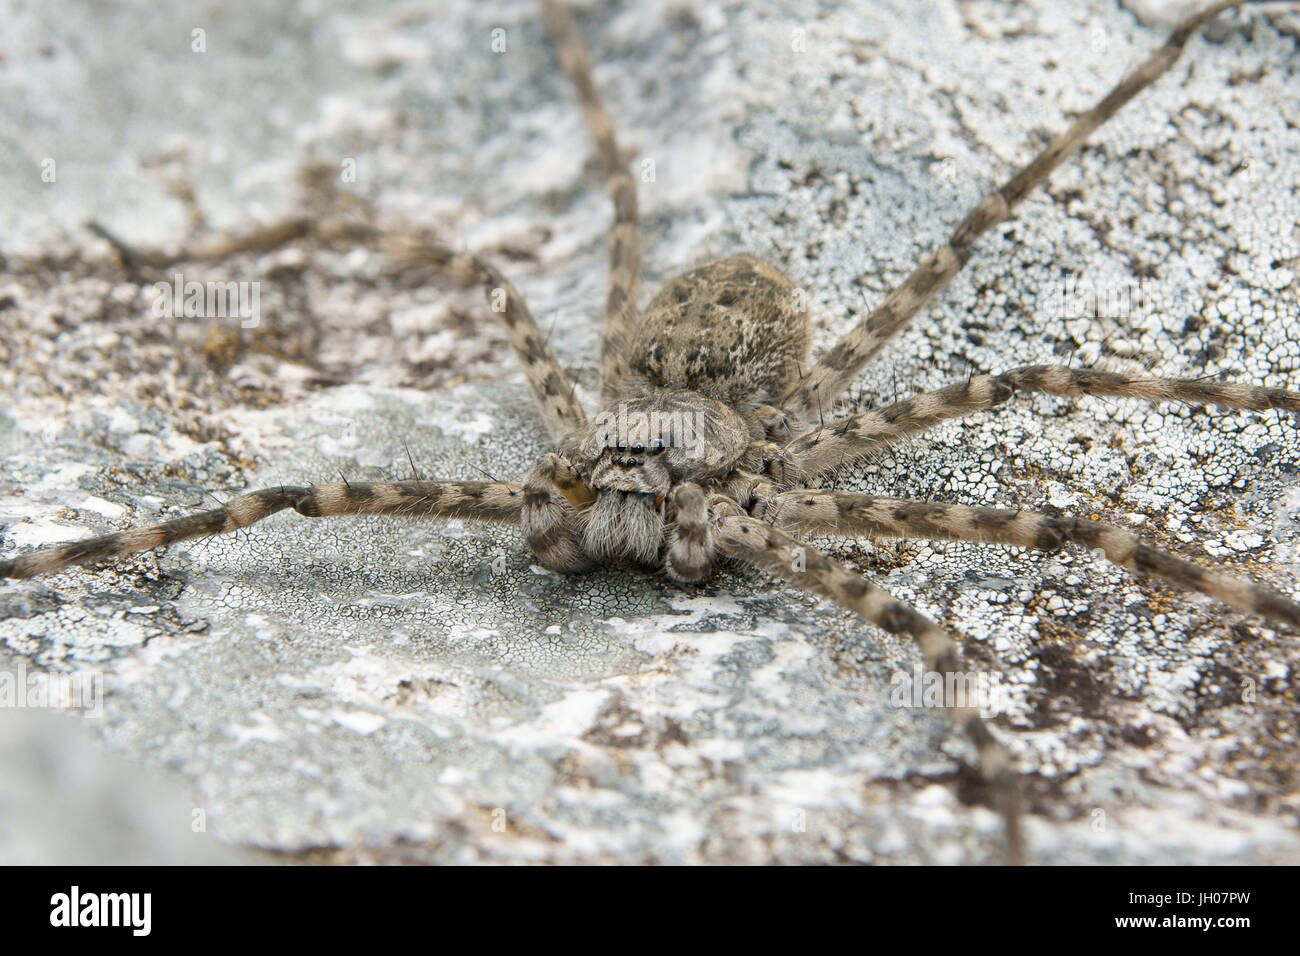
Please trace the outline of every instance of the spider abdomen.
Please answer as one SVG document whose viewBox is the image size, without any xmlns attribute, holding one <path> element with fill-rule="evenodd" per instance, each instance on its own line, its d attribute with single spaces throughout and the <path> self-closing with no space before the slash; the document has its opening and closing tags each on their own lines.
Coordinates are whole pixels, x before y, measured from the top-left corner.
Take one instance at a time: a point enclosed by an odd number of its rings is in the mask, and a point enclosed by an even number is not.
<svg viewBox="0 0 1300 956">
<path fill-rule="evenodd" d="M 773 265 L 751 257 L 734 257 L 711 262 L 671 279 L 650 302 L 633 335 L 628 362 L 633 373 L 656 386 L 694 391 L 739 409 L 776 401 L 798 378 L 809 351 L 810 339 L 807 314 L 799 290 Z"/>
</svg>

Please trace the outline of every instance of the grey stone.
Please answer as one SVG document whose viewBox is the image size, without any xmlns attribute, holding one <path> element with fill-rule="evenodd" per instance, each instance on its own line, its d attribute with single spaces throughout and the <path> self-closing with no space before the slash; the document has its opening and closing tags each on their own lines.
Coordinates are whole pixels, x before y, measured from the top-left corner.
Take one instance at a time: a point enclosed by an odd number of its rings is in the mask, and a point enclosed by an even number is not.
<svg viewBox="0 0 1300 956">
<path fill-rule="evenodd" d="M 11 660 L 56 673 L 104 673 L 104 715 L 86 727 L 109 749 L 186 781 L 220 841 L 311 859 L 548 862 L 988 862 L 999 858 L 1000 821 L 970 797 L 969 749 L 936 712 L 891 705 L 892 682 L 920 660 L 910 644 L 752 571 L 730 568 L 699 592 L 621 571 L 563 579 L 538 569 L 513 528 L 278 516 L 247 532 L 95 570 L 0 586 L 0 643 Z M 575 104 L 529 2 L 364 9 L 318 0 L 310 16 L 173 3 L 94 14 L 58 2 L 6 11 L 0 215 L 9 223 L 0 286 L 0 475 L 4 552 L 199 508 L 261 484 L 410 475 L 405 444 L 423 475 L 513 477 L 548 446 L 513 357 L 477 294 L 422 276 L 391 276 L 374 255 L 283 250 L 208 268 L 193 278 L 262 281 L 262 323 L 153 318 L 147 277 L 128 276 L 81 226 L 92 217 L 143 245 L 178 244 L 188 226 L 167 182 L 188 180 L 212 225 L 236 229 L 294 211 L 303 157 L 360 171 L 352 190 L 390 220 L 432 227 L 494 257 L 519 286 L 591 400 L 610 215 Z M 1165 36 L 1113 3 L 896 3 L 585 3 L 576 7 L 608 101 L 642 181 L 648 295 L 667 275 L 711 257 L 747 251 L 776 261 L 811 295 L 817 351 L 830 345 L 993 187 Z M 1299 361 L 1300 125 L 1295 118 L 1296 40 L 1262 20 L 1250 32 L 1201 41 L 977 249 L 968 268 L 861 379 L 864 404 L 1025 362 L 1075 360 L 1292 386 Z M 1033 858 L 1042 862 L 1197 864 L 1300 861 L 1295 790 L 1297 645 L 1291 636 L 1201 598 L 1142 583 L 1089 554 L 1042 556 L 971 545 L 815 540 L 963 635 L 970 666 L 994 682 L 1004 707 L 994 724 L 1027 773 Z M 1300 580 L 1300 448 L 1294 419 L 1021 397 L 995 415 L 947 425 L 843 477 L 840 485 L 903 495 L 1101 514 L 1193 559 L 1226 565 L 1294 595 Z M 207 53 L 190 52 L 194 28 L 206 29 Z M 39 181 L 45 157 L 56 159 L 57 182 Z M 52 860 L 62 845 L 44 815 Z"/>
</svg>

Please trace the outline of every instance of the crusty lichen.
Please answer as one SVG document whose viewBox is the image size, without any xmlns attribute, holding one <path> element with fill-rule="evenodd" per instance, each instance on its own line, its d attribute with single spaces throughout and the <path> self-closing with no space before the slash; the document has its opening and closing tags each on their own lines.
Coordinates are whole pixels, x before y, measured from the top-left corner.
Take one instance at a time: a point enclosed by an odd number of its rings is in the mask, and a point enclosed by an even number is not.
<svg viewBox="0 0 1300 956">
<path fill-rule="evenodd" d="M 514 530 L 363 519 L 325 523 L 281 515 L 246 533 L 95 571 L 0 587 L 0 637 L 10 654 L 46 668 L 107 668 L 106 741 L 187 775 L 223 839 L 336 860 L 682 861 L 985 861 L 998 858 L 999 824 L 959 765 L 967 748 L 937 714 L 889 707 L 890 678 L 917 662 L 912 646 L 748 570 L 729 571 L 698 593 L 622 572 L 563 579 L 535 567 Z M 75 227 L 93 215 L 141 240 L 177 241 L 183 217 L 147 173 L 129 171 L 119 195 L 154 197 L 133 209 L 66 178 L 53 205 L 36 187 L 5 198 L 45 258 L 8 254 L 0 284 L 3 479 L 0 488 L 6 550 L 186 510 L 257 484 L 408 473 L 404 441 L 427 476 L 516 475 L 546 444 L 503 338 L 473 293 L 390 272 L 371 255 L 286 249 L 226 266 L 267 283 L 263 329 L 214 332 L 201 321 L 161 326 L 141 311 L 140 287 Z M 739 4 L 590 4 L 579 15 L 625 139 L 656 173 L 642 184 L 648 285 L 710 256 L 746 252 L 775 260 L 812 296 L 817 350 L 830 344 L 958 220 L 968 206 L 1162 37 L 1110 2 L 916 4 L 901 0 L 771 12 Z M 1262 20 L 1247 43 L 1238 32 L 1206 44 L 1099 133 L 1007 227 L 978 244 L 969 268 L 863 378 L 864 403 L 1029 361 L 1132 362 L 1291 387 L 1300 361 L 1300 125 L 1288 114 L 1298 76 L 1295 40 Z M 1031 842 L 1043 862 L 1199 863 L 1300 860 L 1295 640 L 1202 598 L 1142 582 L 1086 553 L 1045 556 L 971 545 L 818 540 L 965 636 L 973 666 L 994 674 L 1009 704 L 996 723 L 1028 773 Z M 435 19 L 328 9 L 315 37 L 282 23 L 285 95 L 302 109 L 267 113 L 258 153 L 202 161 L 227 135 L 194 121 L 213 102 L 250 102 L 257 75 L 187 76 L 160 52 L 129 82 L 152 118 L 86 160 L 89 170 L 121 169 L 166 130 L 218 225 L 293 207 L 300 147 L 326 163 L 358 157 L 358 191 L 386 218 L 439 228 L 499 257 L 591 397 L 609 212 L 597 178 L 582 167 L 582 123 L 527 2 L 491 11 L 465 1 Z M 843 479 L 889 493 L 1082 512 L 1134 529 L 1192 559 L 1233 565 L 1290 594 L 1300 589 L 1300 445 L 1294 420 L 1114 403 L 1020 397 L 996 415 L 947 425 Z M 1057 315 L 1051 298 L 1069 278 L 1101 286 L 1143 280 L 1152 302 L 1119 314 Z M 160 23 L 193 15 L 179 2 L 139 13 Z M 347 63 L 339 74 L 291 69 L 298 58 Z M 86 116 L 79 129 L 116 130 L 114 117 Z M 489 52 L 493 26 L 507 29 L 508 53 Z M 49 102 L 29 122 L 62 130 Z M 256 35 L 239 35 L 239 57 L 256 58 Z"/>
</svg>

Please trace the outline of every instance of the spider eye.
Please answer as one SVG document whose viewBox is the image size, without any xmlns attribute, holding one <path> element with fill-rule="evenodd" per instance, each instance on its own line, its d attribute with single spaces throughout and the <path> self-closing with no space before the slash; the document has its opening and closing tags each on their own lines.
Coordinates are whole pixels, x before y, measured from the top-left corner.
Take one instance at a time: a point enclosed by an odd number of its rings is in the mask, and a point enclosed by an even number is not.
<svg viewBox="0 0 1300 956">
<path fill-rule="evenodd" d="M 631 446 L 631 454 L 638 455 L 645 453 L 645 445 L 639 442 Z"/>
<path fill-rule="evenodd" d="M 650 440 L 649 449 L 652 454 L 657 454 L 663 451 L 666 446 L 664 441 L 660 438 L 655 438 Z"/>
</svg>

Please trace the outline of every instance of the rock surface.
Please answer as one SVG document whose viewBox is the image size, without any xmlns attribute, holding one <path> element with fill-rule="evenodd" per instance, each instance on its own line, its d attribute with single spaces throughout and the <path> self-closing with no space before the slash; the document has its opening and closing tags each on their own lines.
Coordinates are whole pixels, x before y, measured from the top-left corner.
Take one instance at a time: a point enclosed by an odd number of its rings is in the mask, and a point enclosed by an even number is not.
<svg viewBox="0 0 1300 956">
<path fill-rule="evenodd" d="M 307 17 L 268 6 L 255 14 L 178 2 L 72 17 L 61 2 L 8 8 L 0 81 L 3 244 L 0 265 L 0 516 L 3 553 L 191 511 L 262 484 L 410 475 L 464 478 L 514 476 L 548 446 L 505 338 L 475 291 L 390 266 L 375 254 L 289 244 L 268 253 L 178 266 L 186 279 L 260 282 L 260 321 L 155 317 L 150 287 L 172 276 L 129 272 L 82 225 L 92 218 L 139 245 L 177 246 L 193 228 L 240 231 L 324 202 L 365 203 L 381 221 L 431 228 L 497 260 L 525 294 L 591 407 L 609 213 L 576 107 L 530 3 L 450 2 L 361 11 L 318 0 Z M 9 666 L 104 676 L 103 715 L 85 725 L 142 776 L 179 776 L 218 840 L 307 860 L 567 862 L 985 862 L 999 859 L 999 823 L 965 767 L 971 754 L 936 711 L 891 705 L 892 681 L 920 661 L 910 644 L 752 571 L 731 568 L 696 593 L 626 572 L 562 579 L 539 569 L 510 528 L 276 517 L 244 533 L 96 569 L 0 586 L 0 647 Z M 1164 38 L 1160 4 L 951 2 L 576 4 L 576 12 L 642 185 L 648 295 L 668 275 L 712 257 L 748 251 L 778 263 L 811 296 L 816 352 L 830 345 L 988 190 Z M 1066 360 L 1295 386 L 1300 359 L 1300 126 L 1297 40 L 1284 22 L 1257 15 L 1192 42 L 1186 59 L 1120 115 L 976 251 L 967 269 L 861 380 L 864 405 L 1009 365 Z M 963 635 L 968 660 L 998 693 L 996 727 L 1025 770 L 1033 859 L 1046 863 L 1300 863 L 1296 638 L 1195 595 L 1140 582 L 1087 553 L 1040 557 L 993 546 L 816 541 Z M 1300 443 L 1295 419 L 1112 402 L 1019 398 L 995 415 L 949 424 L 842 479 L 841 485 L 904 495 L 1077 512 L 1132 527 L 1178 553 L 1300 592 Z M 294 184 L 308 161 L 357 174 L 327 198 Z M 1 710 L 13 748 L 56 752 L 27 722 Z M 67 844 L 33 811 L 58 860 Z M 9 859 L 33 859 L 31 833 Z"/>
</svg>

